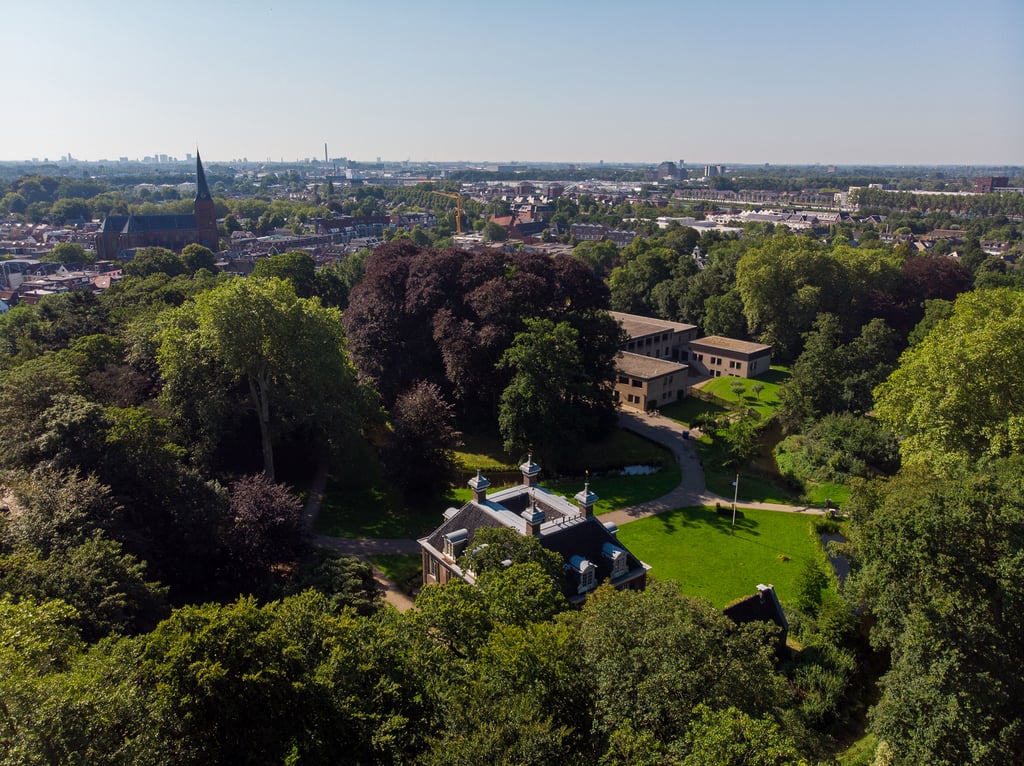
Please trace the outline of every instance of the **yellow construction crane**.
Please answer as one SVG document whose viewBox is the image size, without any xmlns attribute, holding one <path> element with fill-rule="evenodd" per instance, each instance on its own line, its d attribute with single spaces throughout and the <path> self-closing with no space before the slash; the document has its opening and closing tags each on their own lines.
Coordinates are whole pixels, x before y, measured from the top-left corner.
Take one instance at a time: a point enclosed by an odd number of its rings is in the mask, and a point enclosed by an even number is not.
<svg viewBox="0 0 1024 766">
<path fill-rule="evenodd" d="M 437 191 L 432 191 L 431 193 L 456 200 L 457 204 L 457 208 L 456 231 L 457 235 L 462 235 L 461 222 L 463 210 L 462 205 L 462 196 L 456 193 Z"/>
</svg>

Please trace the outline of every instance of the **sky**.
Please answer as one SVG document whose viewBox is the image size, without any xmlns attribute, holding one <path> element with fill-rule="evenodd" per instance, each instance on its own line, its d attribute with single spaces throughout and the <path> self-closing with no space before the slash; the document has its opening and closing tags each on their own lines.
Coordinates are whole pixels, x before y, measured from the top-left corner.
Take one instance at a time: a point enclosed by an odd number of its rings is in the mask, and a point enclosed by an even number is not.
<svg viewBox="0 0 1024 766">
<path fill-rule="evenodd" d="M 760 1 L 656 0 L 518 0 L 514 2 L 393 0 L 1 0 L 0 47 L 7 63 L 0 126 L 0 160 L 57 159 L 65 155 L 87 160 L 166 154 L 182 159 L 198 147 L 205 160 L 292 161 L 329 155 L 364 161 L 589 162 L 781 164 L 1024 165 L 1024 2 L 1017 0 Z"/>
</svg>

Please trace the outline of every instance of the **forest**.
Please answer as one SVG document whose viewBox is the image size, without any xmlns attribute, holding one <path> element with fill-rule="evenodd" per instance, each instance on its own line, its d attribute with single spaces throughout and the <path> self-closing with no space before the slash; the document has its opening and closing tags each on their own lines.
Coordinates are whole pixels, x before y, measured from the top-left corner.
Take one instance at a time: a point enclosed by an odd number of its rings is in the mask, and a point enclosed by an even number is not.
<svg viewBox="0 0 1024 766">
<path fill-rule="evenodd" d="M 517 251 L 435 249 L 405 236 L 321 270 L 302 252 L 272 256 L 247 279 L 215 273 L 210 252 L 144 250 L 125 270 L 125 279 L 101 294 L 66 292 L 0 315 L 0 763 L 471 763 L 734 764 L 855 763 L 843 755 L 851 741 L 867 738 L 870 764 L 1013 764 L 1024 750 L 1021 661 L 1024 657 L 1024 398 L 1021 394 L 1024 300 L 1020 271 L 996 257 L 967 262 L 886 245 L 776 233 L 729 238 L 676 226 L 620 250 L 593 242 L 551 259 Z M 705 332 L 767 342 L 790 372 L 776 419 L 794 478 L 830 476 L 850 485 L 846 549 L 853 571 L 840 591 L 826 572 L 807 570 L 790 611 L 792 645 L 777 657 L 774 627 L 735 625 L 711 605 L 656 577 L 644 593 L 601 588 L 579 610 L 567 607 L 555 573 L 521 541 L 508 541 L 510 566 L 480 563 L 478 583 L 423 588 L 407 613 L 383 605 L 367 564 L 315 546 L 306 511 L 307 491 L 318 475 L 353 492 L 391 484 L 439 517 L 454 479 L 453 450 L 468 433 L 494 435 L 512 456 L 532 450 L 556 475 L 576 447 L 616 428 L 611 378 L 622 335 L 606 308 L 696 324 Z"/>
</svg>

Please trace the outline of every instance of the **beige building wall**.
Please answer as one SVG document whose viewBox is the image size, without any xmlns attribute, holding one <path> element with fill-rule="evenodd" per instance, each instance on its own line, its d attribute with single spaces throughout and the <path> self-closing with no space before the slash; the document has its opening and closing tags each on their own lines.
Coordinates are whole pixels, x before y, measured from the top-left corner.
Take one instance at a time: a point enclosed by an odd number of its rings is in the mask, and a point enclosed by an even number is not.
<svg viewBox="0 0 1024 766">
<path fill-rule="evenodd" d="M 618 356 L 615 389 L 617 398 L 621 406 L 639 411 L 646 411 L 660 407 L 685 397 L 688 387 L 688 375 L 687 366 L 627 352 L 623 352 Z"/>
<path fill-rule="evenodd" d="M 765 345 L 714 336 L 690 342 L 689 365 L 703 375 L 714 377 L 729 376 L 746 378 L 755 377 L 769 370 L 771 363 L 771 347 Z"/>
</svg>

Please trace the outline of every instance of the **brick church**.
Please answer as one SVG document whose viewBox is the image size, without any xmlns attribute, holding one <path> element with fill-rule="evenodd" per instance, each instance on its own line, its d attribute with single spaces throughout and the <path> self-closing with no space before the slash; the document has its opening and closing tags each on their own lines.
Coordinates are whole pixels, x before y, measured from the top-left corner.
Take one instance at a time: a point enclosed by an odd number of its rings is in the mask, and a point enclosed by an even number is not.
<svg viewBox="0 0 1024 766">
<path fill-rule="evenodd" d="M 97 235 L 95 245 L 99 260 L 118 260 L 125 251 L 154 246 L 166 248 L 179 253 L 187 244 L 198 243 L 214 251 L 218 250 L 218 234 L 214 203 L 206 179 L 200 156 L 197 151 L 196 162 L 197 188 L 192 214 L 111 215 L 106 217 Z"/>
</svg>

